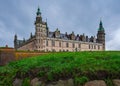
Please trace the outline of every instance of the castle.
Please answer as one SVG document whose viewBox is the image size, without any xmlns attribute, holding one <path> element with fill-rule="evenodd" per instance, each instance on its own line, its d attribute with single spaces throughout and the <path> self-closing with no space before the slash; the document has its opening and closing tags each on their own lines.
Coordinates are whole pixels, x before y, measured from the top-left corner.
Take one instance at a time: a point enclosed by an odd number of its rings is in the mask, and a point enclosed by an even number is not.
<svg viewBox="0 0 120 86">
<path fill-rule="evenodd" d="M 29 39 L 28 40 L 22 39 L 24 40 L 18 40 L 17 35 L 14 36 L 14 48 L 17 50 L 35 51 L 42 51 L 46 52 L 57 51 L 55 52 L 69 51 L 73 52 L 74 51 L 104 51 L 105 49 L 105 31 L 102 24 L 102 21 L 100 21 L 100 22 L 97 34 L 97 38 L 94 36 L 90 36 L 92 37 L 85 36 L 85 34 L 79 35 L 80 34 L 75 35 L 73 31 L 71 34 L 65 33 L 61 33 L 59 29 L 57 27 L 56 31 L 52 32 L 50 31 L 48 27 L 47 22 L 45 22 L 42 20 L 41 11 L 40 13 L 40 8 L 38 8 L 36 15 L 36 19 L 34 25 L 35 23 L 35 35 L 32 35 L 32 32 Z"/>
</svg>

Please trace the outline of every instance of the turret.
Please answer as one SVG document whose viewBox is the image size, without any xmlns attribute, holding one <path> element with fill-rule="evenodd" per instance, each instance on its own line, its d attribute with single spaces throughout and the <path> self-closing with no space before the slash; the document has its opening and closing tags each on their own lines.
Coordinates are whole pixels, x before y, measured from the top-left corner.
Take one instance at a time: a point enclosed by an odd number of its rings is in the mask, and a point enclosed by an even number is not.
<svg viewBox="0 0 120 86">
<path fill-rule="evenodd" d="M 17 35 L 15 33 L 14 40 L 14 47 L 16 51 L 17 49 L 17 45 L 18 47 L 17 42 Z"/>
<path fill-rule="evenodd" d="M 100 22 L 97 35 L 97 41 L 98 43 L 102 43 L 103 45 L 103 50 L 105 50 L 105 32 L 101 19 Z"/>
<path fill-rule="evenodd" d="M 40 8 L 38 7 L 36 14 L 37 17 L 36 18 L 35 24 L 40 23 L 42 22 L 41 11 L 40 13 Z"/>
<path fill-rule="evenodd" d="M 32 33 L 31 31 L 30 38 L 34 37 L 33 36 Z"/>
<path fill-rule="evenodd" d="M 60 30 L 59 32 L 58 27 L 55 32 L 55 37 L 58 38 L 60 37 Z"/>
<path fill-rule="evenodd" d="M 75 40 L 75 35 L 73 31 L 72 32 L 70 36 L 72 36 L 70 38 L 72 39 L 70 40 Z"/>
</svg>

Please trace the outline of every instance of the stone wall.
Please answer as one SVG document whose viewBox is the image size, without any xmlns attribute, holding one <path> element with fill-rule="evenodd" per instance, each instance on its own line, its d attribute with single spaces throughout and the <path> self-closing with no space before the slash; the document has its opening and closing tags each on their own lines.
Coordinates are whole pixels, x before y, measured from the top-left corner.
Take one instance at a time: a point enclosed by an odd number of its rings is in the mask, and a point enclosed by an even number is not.
<svg viewBox="0 0 120 86">
<path fill-rule="evenodd" d="M 32 51 L 36 50 L 35 49 L 35 47 L 34 40 L 24 45 L 17 49 L 19 50 Z"/>
<path fill-rule="evenodd" d="M 4 65 L 10 62 L 15 60 L 15 50 L 12 48 L 4 48 L 0 49 L 0 65 Z"/>
<path fill-rule="evenodd" d="M 73 79 L 63 80 L 59 80 L 55 82 L 53 82 L 45 83 L 39 80 L 39 78 L 35 78 L 31 80 L 28 80 L 28 82 L 25 82 L 30 86 L 120 86 L 120 79 L 115 79 L 111 80 L 111 84 L 106 84 L 108 83 L 103 80 L 95 80 L 86 82 L 83 84 L 75 84 Z M 23 86 L 24 85 L 24 81 L 21 79 L 16 78 L 13 82 L 13 86 Z"/>
<path fill-rule="evenodd" d="M 8 63 L 12 61 L 18 60 L 31 57 L 35 56 L 44 55 L 42 54 L 46 54 L 48 53 L 38 52 L 22 51 L 15 51 L 15 49 L 13 48 L 0 48 L 0 66 L 6 65 Z"/>
<path fill-rule="evenodd" d="M 77 51 L 103 51 L 103 44 L 92 42 L 86 42 L 80 41 L 68 40 L 53 38 L 47 38 L 45 39 L 40 39 L 35 42 L 35 40 L 33 40 L 30 42 L 18 48 L 18 50 L 34 51 L 36 50 L 39 51 L 46 51 L 44 52 L 53 51 L 57 51 L 55 52 L 64 51 L 68 51 L 72 52 Z"/>
<path fill-rule="evenodd" d="M 103 48 L 103 45 L 99 43 L 85 42 L 80 41 L 66 40 L 59 39 L 53 38 L 47 38 L 47 40 L 45 40 L 45 44 L 43 45 L 45 45 L 44 49 L 46 52 L 49 51 L 57 51 L 55 52 L 64 51 L 68 51 L 72 52 L 77 51 L 102 51 L 103 50 L 102 46 Z M 52 45 L 52 41 L 54 41 L 54 45 Z M 67 45 L 68 43 L 68 47 Z"/>
</svg>

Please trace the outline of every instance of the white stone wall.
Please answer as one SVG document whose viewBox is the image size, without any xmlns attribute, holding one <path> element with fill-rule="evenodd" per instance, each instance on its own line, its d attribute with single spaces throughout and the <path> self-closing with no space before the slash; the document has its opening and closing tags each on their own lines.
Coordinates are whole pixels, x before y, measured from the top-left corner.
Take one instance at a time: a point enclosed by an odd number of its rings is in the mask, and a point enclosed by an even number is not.
<svg viewBox="0 0 120 86">
<path fill-rule="evenodd" d="M 57 51 L 55 52 L 62 51 L 102 51 L 103 49 L 102 45 L 103 46 L 104 45 L 97 43 L 83 42 L 79 41 L 67 40 L 58 39 L 54 38 L 47 38 L 47 40 L 45 40 L 45 45 L 44 43 L 45 47 L 45 49 L 44 47 L 45 51 Z M 55 46 L 52 46 L 52 39 L 55 43 Z M 60 48 L 59 42 L 61 42 L 61 46 Z M 67 47 L 66 43 L 68 43 L 69 46 Z M 48 40 L 48 47 L 46 44 Z M 74 43 L 74 48 L 73 46 Z"/>
<path fill-rule="evenodd" d="M 20 50 L 28 50 L 32 51 L 36 50 L 41 51 L 47 51 L 45 52 L 51 51 L 49 52 L 54 51 L 58 52 L 61 51 L 72 51 L 70 52 L 79 51 L 102 51 L 103 49 L 103 45 L 98 43 L 87 42 L 75 41 L 71 40 L 67 40 L 52 38 L 48 38 L 45 40 L 43 40 L 43 44 L 41 45 L 43 45 L 42 49 L 41 47 L 37 47 L 36 49 L 35 44 L 35 42 L 33 41 L 17 49 Z M 55 46 L 52 46 L 52 39 L 55 43 Z M 39 46 L 41 43 L 37 43 Z M 68 48 L 66 44 L 66 43 L 68 43 Z M 59 42 L 60 44 L 61 42 L 61 48 L 60 46 Z M 48 40 L 48 45 L 46 45 L 47 43 Z M 73 46 L 74 43 L 74 48 Z"/>
</svg>

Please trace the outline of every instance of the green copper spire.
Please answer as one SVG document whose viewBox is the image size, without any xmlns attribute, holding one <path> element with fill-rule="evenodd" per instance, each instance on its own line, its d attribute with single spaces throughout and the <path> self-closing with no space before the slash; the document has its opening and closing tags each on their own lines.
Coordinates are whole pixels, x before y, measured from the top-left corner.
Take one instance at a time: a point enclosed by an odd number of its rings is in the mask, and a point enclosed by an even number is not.
<svg viewBox="0 0 120 86">
<path fill-rule="evenodd" d="M 36 12 L 37 16 L 40 15 L 41 15 L 40 8 L 38 6 L 37 13 Z"/>
<path fill-rule="evenodd" d="M 46 29 L 48 30 L 47 18 L 46 21 Z"/>
<path fill-rule="evenodd" d="M 99 26 L 98 31 L 104 31 L 104 29 L 101 19 L 100 22 Z"/>
</svg>

